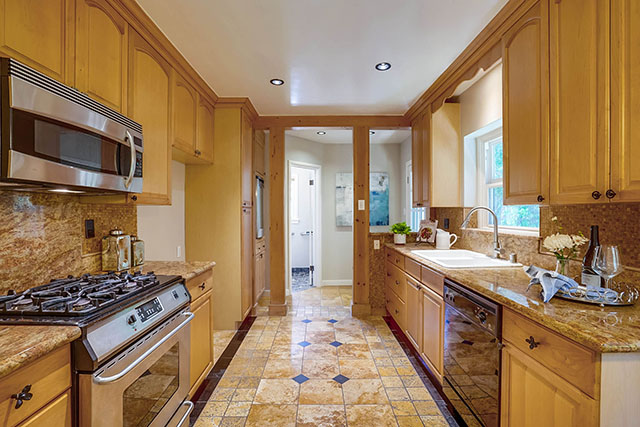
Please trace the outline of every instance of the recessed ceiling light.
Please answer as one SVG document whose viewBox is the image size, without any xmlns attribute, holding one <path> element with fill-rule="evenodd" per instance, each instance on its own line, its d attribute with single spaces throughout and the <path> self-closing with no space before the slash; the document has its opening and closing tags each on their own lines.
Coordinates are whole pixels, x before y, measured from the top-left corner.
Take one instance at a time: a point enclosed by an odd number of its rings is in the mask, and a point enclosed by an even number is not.
<svg viewBox="0 0 640 427">
<path fill-rule="evenodd" d="M 369 131 L 370 135 L 374 135 L 375 133 L 375 131 L 370 131 L 370 133 Z"/>
<path fill-rule="evenodd" d="M 320 135 L 324 135 L 327 133 L 324 131 L 318 131 L 317 134 Z"/>
<path fill-rule="evenodd" d="M 270 82 L 271 84 L 276 86 L 280 86 L 284 84 L 284 80 L 275 78 L 277 79 L 271 79 Z"/>
<path fill-rule="evenodd" d="M 387 62 L 382 62 L 375 65 L 375 69 L 379 71 L 386 71 L 390 69 L 391 68 L 391 64 Z"/>
</svg>

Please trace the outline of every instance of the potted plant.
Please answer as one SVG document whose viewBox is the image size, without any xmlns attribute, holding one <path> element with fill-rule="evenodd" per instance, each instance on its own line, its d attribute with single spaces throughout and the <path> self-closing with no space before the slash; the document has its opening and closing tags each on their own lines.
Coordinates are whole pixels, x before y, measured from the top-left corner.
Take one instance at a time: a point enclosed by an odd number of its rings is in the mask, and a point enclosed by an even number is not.
<svg viewBox="0 0 640 427">
<path fill-rule="evenodd" d="M 588 242 L 588 241 L 580 231 L 578 235 L 562 234 L 563 228 L 559 223 L 557 217 L 553 217 L 552 222 L 556 224 L 558 231 L 556 233 L 546 237 L 543 242 L 543 246 L 555 255 L 556 259 L 556 272 L 563 275 L 568 275 L 568 264 L 571 259 L 575 259 L 578 252 L 578 248 L 582 245 Z"/>
<path fill-rule="evenodd" d="M 411 228 L 404 222 L 394 224 L 391 228 L 391 232 L 394 233 L 394 243 L 399 245 L 406 244 L 406 236 L 411 232 Z"/>
</svg>

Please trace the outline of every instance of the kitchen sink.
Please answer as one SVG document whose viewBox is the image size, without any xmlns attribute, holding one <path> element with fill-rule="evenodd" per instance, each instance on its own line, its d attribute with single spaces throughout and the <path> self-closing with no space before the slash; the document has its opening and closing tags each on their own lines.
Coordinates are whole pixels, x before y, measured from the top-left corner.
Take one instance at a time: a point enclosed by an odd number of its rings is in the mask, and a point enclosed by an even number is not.
<svg viewBox="0 0 640 427">
<path fill-rule="evenodd" d="M 522 264 L 509 262 L 508 260 L 492 258 L 484 254 L 467 250 L 457 250 L 413 250 L 412 253 L 434 263 L 446 268 L 453 269 L 491 268 L 506 268 L 521 267 Z"/>
</svg>

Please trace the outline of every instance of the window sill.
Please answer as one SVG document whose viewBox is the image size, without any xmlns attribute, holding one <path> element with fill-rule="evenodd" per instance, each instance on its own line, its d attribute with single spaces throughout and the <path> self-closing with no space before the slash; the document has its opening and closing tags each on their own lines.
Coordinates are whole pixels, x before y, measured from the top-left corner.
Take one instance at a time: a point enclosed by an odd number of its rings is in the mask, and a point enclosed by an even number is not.
<svg viewBox="0 0 640 427">
<path fill-rule="evenodd" d="M 510 235 L 528 237 L 533 237 L 538 238 L 540 237 L 539 230 L 529 230 L 510 228 L 500 228 L 499 226 L 498 233 L 500 235 Z M 467 230 L 473 231 L 493 234 L 493 227 L 485 227 L 481 228 L 468 228 Z"/>
</svg>

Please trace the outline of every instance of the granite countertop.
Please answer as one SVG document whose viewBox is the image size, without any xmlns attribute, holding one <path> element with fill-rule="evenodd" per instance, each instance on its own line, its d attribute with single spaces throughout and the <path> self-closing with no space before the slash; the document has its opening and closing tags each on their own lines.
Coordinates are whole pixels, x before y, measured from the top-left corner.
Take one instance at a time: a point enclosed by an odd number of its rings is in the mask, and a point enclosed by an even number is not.
<svg viewBox="0 0 640 427">
<path fill-rule="evenodd" d="M 640 352 L 640 302 L 633 306 L 619 307 L 603 307 L 555 298 L 545 304 L 540 295 L 541 286 L 534 286 L 528 291 L 529 278 L 521 267 L 493 269 L 447 269 L 418 256 L 410 252 L 415 249 L 427 250 L 435 248 L 429 245 L 413 243 L 402 246 L 386 243 L 387 247 L 394 249 L 406 256 L 483 295 L 494 301 L 519 313 L 597 352 Z"/>
<path fill-rule="evenodd" d="M 0 325 L 0 377 L 3 377 L 56 349 L 72 341 L 81 336 L 81 329 L 75 326 L 20 325 Z"/>
<path fill-rule="evenodd" d="M 181 275 L 186 281 L 214 267 L 216 263 L 212 261 L 194 261 L 190 262 L 182 261 L 145 261 L 142 271 L 147 272 L 153 271 L 156 275 Z"/>
</svg>

